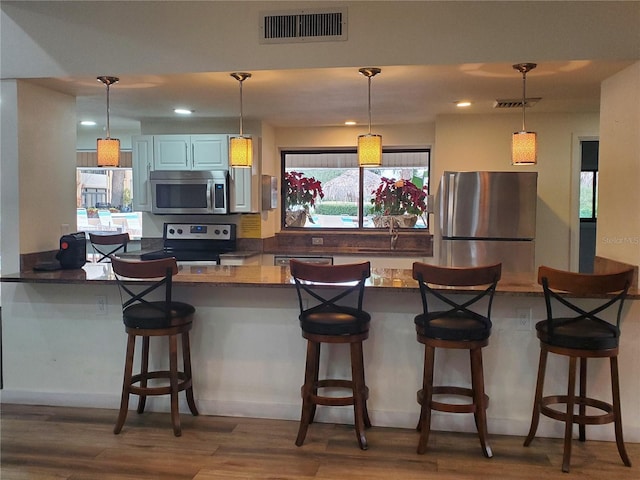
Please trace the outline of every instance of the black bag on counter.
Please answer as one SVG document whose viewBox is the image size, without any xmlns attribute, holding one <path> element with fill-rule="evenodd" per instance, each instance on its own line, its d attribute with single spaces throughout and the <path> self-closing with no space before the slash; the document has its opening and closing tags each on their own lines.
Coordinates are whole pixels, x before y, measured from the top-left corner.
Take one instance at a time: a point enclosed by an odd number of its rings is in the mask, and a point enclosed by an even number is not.
<svg viewBox="0 0 640 480">
<path fill-rule="evenodd" d="M 84 232 L 70 233 L 72 234 L 63 235 L 60 239 L 60 249 L 56 255 L 56 258 L 59 262 L 62 269 L 77 269 L 84 266 L 86 262 L 86 237 Z"/>
</svg>

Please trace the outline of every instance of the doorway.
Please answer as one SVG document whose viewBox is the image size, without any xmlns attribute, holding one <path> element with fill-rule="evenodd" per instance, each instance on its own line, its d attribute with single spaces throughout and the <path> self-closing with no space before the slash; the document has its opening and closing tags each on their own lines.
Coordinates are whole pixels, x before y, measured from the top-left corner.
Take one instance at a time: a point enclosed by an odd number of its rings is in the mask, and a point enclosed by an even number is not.
<svg viewBox="0 0 640 480">
<path fill-rule="evenodd" d="M 596 248 L 597 214 L 598 186 L 598 157 L 599 141 L 595 140 L 581 141 L 581 161 L 579 195 L 579 273 L 593 273 Z"/>
</svg>

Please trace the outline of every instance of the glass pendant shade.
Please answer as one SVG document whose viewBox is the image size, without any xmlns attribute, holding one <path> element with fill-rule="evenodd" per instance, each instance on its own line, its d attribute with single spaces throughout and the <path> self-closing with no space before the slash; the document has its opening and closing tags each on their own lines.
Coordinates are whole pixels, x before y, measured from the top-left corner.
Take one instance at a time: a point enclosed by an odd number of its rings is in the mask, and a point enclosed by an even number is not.
<svg viewBox="0 0 640 480">
<path fill-rule="evenodd" d="M 252 167 L 252 156 L 253 152 L 252 139 L 247 137 L 239 136 L 230 138 L 229 149 L 230 163 L 232 167 Z"/>
<path fill-rule="evenodd" d="M 514 132 L 512 138 L 512 165 L 535 165 L 537 162 L 537 134 L 534 132 L 519 131 L 521 132 Z"/>
<path fill-rule="evenodd" d="M 360 166 L 379 166 L 382 162 L 382 137 L 379 135 L 370 133 L 358 136 L 358 162 Z"/>
<path fill-rule="evenodd" d="M 106 139 L 97 139 L 97 163 L 99 167 L 118 167 L 120 163 L 120 141 L 117 139 L 106 138 Z"/>
</svg>

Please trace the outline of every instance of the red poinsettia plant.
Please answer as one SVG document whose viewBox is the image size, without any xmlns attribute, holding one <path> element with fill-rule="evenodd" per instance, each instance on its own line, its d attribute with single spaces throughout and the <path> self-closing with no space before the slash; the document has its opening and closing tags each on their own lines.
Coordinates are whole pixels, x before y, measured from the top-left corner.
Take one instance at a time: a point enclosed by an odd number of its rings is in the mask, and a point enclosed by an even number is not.
<svg viewBox="0 0 640 480">
<path fill-rule="evenodd" d="M 411 214 L 421 215 L 425 213 L 427 209 L 427 194 L 426 187 L 418 188 L 415 184 L 408 180 L 401 179 L 399 180 L 382 177 L 380 185 L 370 193 L 374 194 L 371 202 L 373 206 L 372 211 L 384 215 L 401 215 L 406 213 Z"/>
<path fill-rule="evenodd" d="M 307 208 L 310 206 L 315 206 L 316 199 L 325 197 L 322 189 L 321 182 L 312 177 L 305 177 L 303 173 L 294 171 L 285 172 L 284 183 L 287 209 L 296 206 L 301 206 Z"/>
</svg>

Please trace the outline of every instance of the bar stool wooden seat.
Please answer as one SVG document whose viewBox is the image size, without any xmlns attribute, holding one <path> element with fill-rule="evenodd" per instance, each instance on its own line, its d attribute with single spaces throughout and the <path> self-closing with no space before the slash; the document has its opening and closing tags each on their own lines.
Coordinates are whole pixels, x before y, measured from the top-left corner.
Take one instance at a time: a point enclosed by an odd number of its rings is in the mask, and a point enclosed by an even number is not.
<svg viewBox="0 0 640 480">
<path fill-rule="evenodd" d="M 128 411 L 129 395 L 134 394 L 139 396 L 137 412 L 143 413 L 148 395 L 170 395 L 171 420 L 175 437 L 181 435 L 178 400 L 178 393 L 184 390 L 190 411 L 194 416 L 198 414 L 193 393 L 189 335 L 195 310 L 191 304 L 174 301 L 172 297 L 172 276 L 179 272 L 175 258 L 168 258 L 144 261 L 119 259 L 112 256 L 111 261 L 123 302 L 123 320 L 128 338 L 127 345 L 121 404 L 114 432 L 118 434 L 124 425 Z M 169 370 L 149 371 L 149 347 L 150 337 L 167 337 L 169 341 Z M 142 337 L 141 369 L 139 373 L 133 375 L 134 351 L 137 337 Z M 183 371 L 178 371 L 178 336 L 181 337 Z M 154 291 L 163 292 L 162 298 L 158 300 L 149 298 Z M 148 386 L 150 379 L 155 383 L 159 380 L 164 380 L 164 384 L 157 386 Z M 154 280 L 151 285 L 130 280 Z"/>
<path fill-rule="evenodd" d="M 304 443 L 309 424 L 313 423 L 317 405 L 334 406 L 342 406 L 353 405 L 355 430 L 359 447 L 365 451 L 368 447 L 364 430 L 371 426 L 367 409 L 368 389 L 365 382 L 363 355 L 363 341 L 368 338 L 369 333 L 370 315 L 362 309 L 365 281 L 370 275 L 370 262 L 344 265 L 320 265 L 290 260 L 290 270 L 295 282 L 299 302 L 300 312 L 299 319 L 303 338 L 307 339 L 307 351 L 304 384 L 301 389 L 303 403 L 298 434 L 295 442 L 298 447 Z M 337 379 L 319 379 L 320 349 L 322 343 L 329 344 L 350 344 L 351 380 Z M 318 389 L 335 388 L 350 390 L 350 396 L 338 397 L 318 394 Z"/>
<path fill-rule="evenodd" d="M 111 234 L 99 234 L 88 232 L 90 242 L 94 250 L 99 256 L 97 263 L 109 261 L 111 256 L 121 251 L 126 252 L 130 238 L 128 232 Z"/>
<path fill-rule="evenodd" d="M 607 274 L 583 274 L 558 270 L 543 266 L 538 270 L 538 282 L 543 286 L 547 313 L 547 318 L 535 324 L 541 348 L 535 396 L 530 430 L 523 445 L 528 446 L 535 436 L 539 422 L 540 414 L 565 423 L 564 446 L 562 470 L 569 473 L 572 444 L 573 424 L 579 424 L 579 440 L 584 442 L 586 438 L 585 426 L 614 423 L 617 448 L 623 463 L 630 468 L 631 464 L 623 440 L 617 355 L 619 348 L 620 324 L 622 307 L 633 278 L 633 270 Z M 610 358 L 612 399 L 610 403 L 587 396 L 587 361 L 591 358 Z M 548 352 L 569 357 L 568 385 L 566 394 L 544 396 L 543 392 Z M 598 306 L 590 310 L 585 310 L 565 296 L 565 292 L 580 296 L 607 297 Z M 615 324 L 603 319 L 603 313 L 612 311 L 616 319 Z M 577 359 L 580 363 L 579 380 L 579 393 L 575 395 Z M 601 412 L 591 414 L 585 413 L 588 406 Z M 551 407 L 557 404 L 565 404 L 567 408 L 559 409 Z M 574 413 L 577 404 L 579 413 Z"/>
<path fill-rule="evenodd" d="M 483 453 L 488 458 L 493 456 L 488 440 L 486 415 L 489 399 L 484 390 L 484 379 L 482 359 L 482 348 L 487 346 L 492 324 L 490 318 L 493 298 L 496 286 L 501 276 L 501 264 L 473 267 L 442 267 L 416 262 L 413 266 L 413 277 L 419 284 L 423 307 L 423 313 L 416 316 L 415 321 L 418 342 L 424 344 L 425 352 L 422 389 L 417 392 L 417 400 L 421 407 L 420 416 L 417 429 L 421 432 L 417 450 L 420 455 L 426 451 L 431 427 L 431 410 L 455 413 L 473 413 Z M 471 369 L 471 389 L 455 386 L 433 386 L 435 348 L 469 350 Z M 471 298 L 462 302 L 455 300 L 461 295 L 451 295 L 430 286 L 481 287 L 470 291 Z M 461 396 L 472 398 L 471 403 L 450 403 L 434 400 L 433 395 Z M 431 307 L 437 299 L 445 304 L 445 311 L 440 308 L 434 311 Z M 477 305 L 483 299 L 487 305 Z"/>
</svg>

